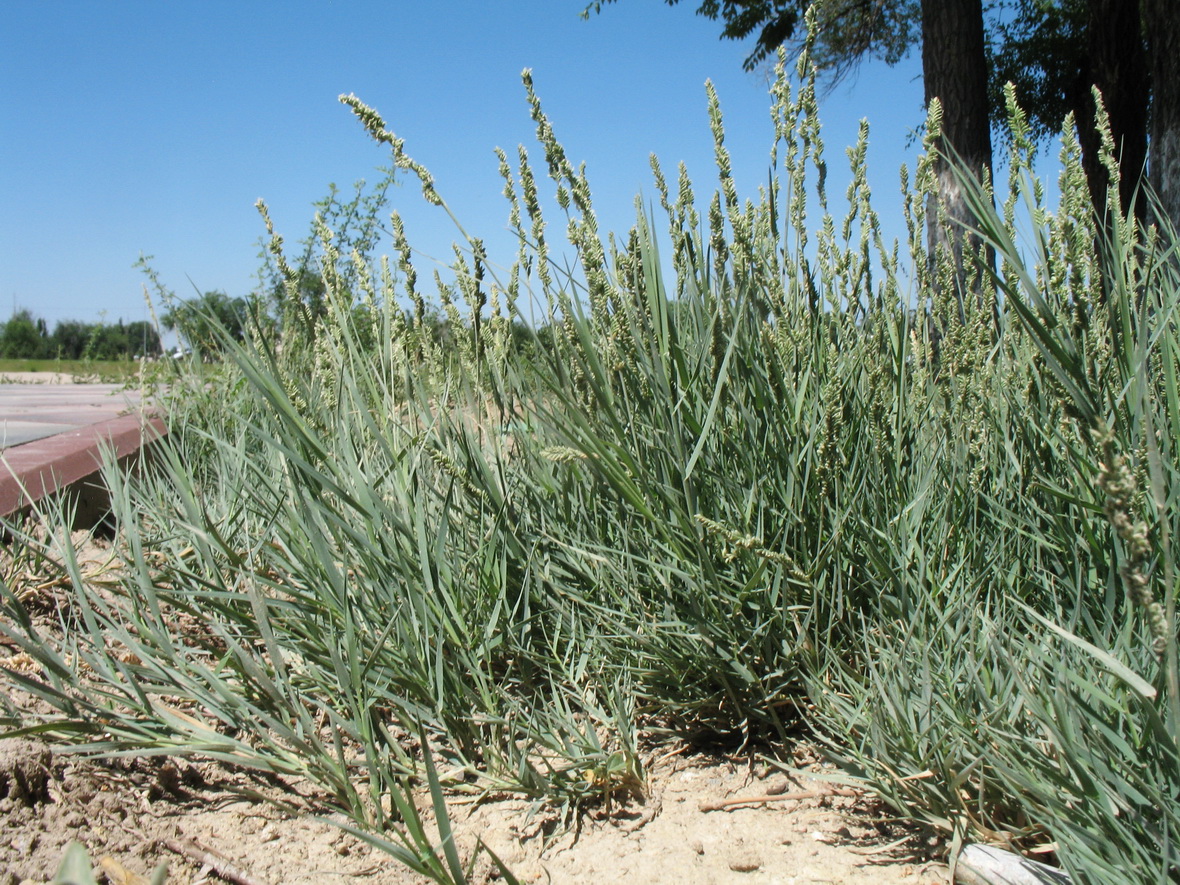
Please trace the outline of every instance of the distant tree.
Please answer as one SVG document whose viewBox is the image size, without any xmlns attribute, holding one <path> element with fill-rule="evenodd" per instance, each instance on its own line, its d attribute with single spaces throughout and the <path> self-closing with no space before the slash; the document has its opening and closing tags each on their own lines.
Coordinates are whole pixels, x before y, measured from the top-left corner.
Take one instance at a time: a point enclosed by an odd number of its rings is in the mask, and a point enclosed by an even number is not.
<svg viewBox="0 0 1180 885">
<path fill-rule="evenodd" d="M 128 351 L 132 356 L 145 357 L 158 357 L 162 352 L 162 344 L 158 332 L 152 323 L 141 320 L 128 323 L 126 333 L 128 345 Z"/>
<path fill-rule="evenodd" d="M 92 335 L 92 325 L 75 320 L 64 320 L 56 323 L 53 333 L 49 338 L 49 348 L 53 356 L 62 359 L 77 359 L 81 358 Z"/>
<path fill-rule="evenodd" d="M 47 356 L 47 340 L 42 333 L 45 324 L 34 319 L 30 311 L 23 309 L 14 313 L 8 321 L 0 325 L 0 357 L 9 358 L 43 358 Z"/>
<path fill-rule="evenodd" d="M 102 322 L 91 327 L 91 336 L 86 349 L 86 354 L 89 358 L 97 360 L 114 360 L 128 358 L 126 328 L 120 319 L 116 325 L 109 325 Z"/>
<path fill-rule="evenodd" d="M 235 341 L 244 341 L 246 328 L 247 302 L 241 298 L 230 298 L 224 291 L 212 290 L 196 298 L 180 301 L 159 317 L 163 326 L 166 330 L 175 330 L 190 348 L 204 357 L 211 357 L 220 353 L 222 343 L 217 330 L 222 331 Z"/>
<path fill-rule="evenodd" d="M 163 351 L 158 333 L 151 323 L 144 321 L 136 321 L 126 324 L 120 319 L 116 324 L 88 323 L 75 320 L 58 321 L 51 335 L 46 336 L 46 356 L 74 360 L 86 358 L 102 360 L 124 360 L 145 356 L 157 356 Z"/>
<path fill-rule="evenodd" d="M 12 358 L 125 360 L 142 356 L 158 356 L 162 350 L 160 338 L 154 327 L 146 321 L 137 321 L 126 325 L 121 319 L 114 324 L 84 322 L 76 320 L 58 320 L 52 333 L 48 333 L 45 320 L 33 317 L 29 310 L 19 310 L 8 321 L 0 324 L 0 357 Z"/>
<path fill-rule="evenodd" d="M 162 349 L 158 335 L 148 322 L 140 320 L 127 325 L 121 319 L 114 325 L 100 323 L 87 328 L 89 336 L 83 351 L 91 358 L 101 360 L 127 360 L 138 357 L 159 355 Z"/>
</svg>

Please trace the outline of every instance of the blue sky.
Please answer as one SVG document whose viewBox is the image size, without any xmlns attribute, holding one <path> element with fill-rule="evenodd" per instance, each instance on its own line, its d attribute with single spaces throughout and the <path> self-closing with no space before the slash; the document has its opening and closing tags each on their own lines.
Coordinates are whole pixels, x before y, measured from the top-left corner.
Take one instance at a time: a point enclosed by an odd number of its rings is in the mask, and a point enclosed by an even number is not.
<svg viewBox="0 0 1180 885">
<path fill-rule="evenodd" d="M 532 68 L 538 93 L 572 161 L 585 161 L 602 227 L 622 232 L 633 223 L 635 194 L 655 199 L 647 157 L 654 151 L 673 183 L 678 162 L 687 163 L 699 197 L 712 192 L 715 178 L 703 83 L 712 78 L 720 95 L 739 191 L 751 197 L 766 179 L 772 138 L 766 75 L 741 70 L 749 46 L 719 39 L 719 25 L 694 15 L 694 0 L 670 8 L 659 0 L 621 0 L 585 22 L 578 17 L 587 0 L 403 0 L 296 0 L 279 4 L 242 0 L 9 0 L 0 34 L 0 320 L 22 307 L 47 320 L 145 319 L 142 274 L 132 266 L 141 253 L 150 255 L 164 282 L 183 297 L 212 288 L 243 296 L 255 287 L 262 224 L 253 204 L 263 197 L 288 244 L 306 236 L 314 208 L 332 181 L 347 191 L 357 179 L 376 180 L 389 155 L 371 141 L 336 96 L 351 92 L 381 112 L 410 155 L 433 171 L 439 191 L 470 233 L 488 238 L 493 260 L 511 261 L 511 241 L 503 234 L 508 214 L 493 148 L 526 144 L 540 173 L 544 170 L 520 80 L 521 69 Z M 898 167 L 916 154 L 906 135 L 921 119 L 920 63 L 915 55 L 894 69 L 874 62 L 823 97 L 822 114 L 833 195 L 844 190 L 843 148 L 854 142 L 860 117 L 871 122 L 869 165 L 876 207 L 891 234 L 901 234 Z M 440 210 L 425 205 L 409 180 L 390 192 L 414 247 L 444 260 L 457 233 Z M 417 261 L 420 276 L 430 274 L 426 257 Z"/>
</svg>

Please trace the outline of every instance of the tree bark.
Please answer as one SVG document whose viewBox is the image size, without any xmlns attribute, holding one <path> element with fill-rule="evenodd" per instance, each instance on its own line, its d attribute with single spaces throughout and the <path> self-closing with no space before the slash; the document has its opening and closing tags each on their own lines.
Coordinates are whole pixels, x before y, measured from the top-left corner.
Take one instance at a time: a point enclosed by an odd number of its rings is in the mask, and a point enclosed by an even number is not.
<svg viewBox="0 0 1180 885">
<path fill-rule="evenodd" d="M 942 126 L 940 150 L 959 157 L 968 170 L 982 179 L 985 170 L 990 171 L 992 161 L 982 0 L 922 0 L 922 59 L 926 103 L 938 98 L 942 107 Z M 960 224 L 973 225 L 974 221 L 948 163 L 940 157 L 936 162 L 939 195 L 952 225 L 949 243 L 946 232 L 938 222 L 937 213 L 930 213 L 928 231 L 931 255 L 941 246 L 949 248 L 954 258 L 961 299 L 964 275 L 964 248 L 979 249 L 980 241 L 975 235 L 966 236 Z"/>
<path fill-rule="evenodd" d="M 1152 100 L 1149 179 L 1161 202 L 1161 208 L 1176 228 L 1180 230 L 1180 51 L 1180 4 L 1175 0 L 1143 0 L 1143 19 L 1148 39 L 1148 53 L 1153 93 Z"/>
<path fill-rule="evenodd" d="M 1139 4 L 1125 0 L 1087 0 L 1086 51 L 1068 97 L 1076 122 L 1083 164 L 1097 218 L 1105 218 L 1110 174 L 1100 160 L 1101 138 L 1095 126 L 1096 107 L 1091 87 L 1098 86 L 1108 113 L 1116 158 L 1120 166 L 1119 208 L 1125 213 L 1133 209 L 1136 217 L 1145 218 L 1146 202 L 1140 190 L 1133 206 L 1132 201 L 1146 168 L 1148 116 L 1150 84 Z"/>
</svg>

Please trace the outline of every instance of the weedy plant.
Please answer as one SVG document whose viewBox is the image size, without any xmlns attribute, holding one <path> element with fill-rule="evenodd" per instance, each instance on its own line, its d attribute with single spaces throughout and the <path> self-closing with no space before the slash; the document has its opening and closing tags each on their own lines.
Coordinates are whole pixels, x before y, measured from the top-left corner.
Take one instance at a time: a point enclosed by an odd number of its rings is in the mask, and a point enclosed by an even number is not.
<svg viewBox="0 0 1180 885">
<path fill-rule="evenodd" d="M 41 666 L 34 676 L 6 669 L 8 683 L 47 702 L 52 715 L 10 705 L 5 724 L 15 733 L 44 733 L 89 754 L 194 754 L 311 780 L 361 833 L 439 882 L 467 875 L 445 817 L 444 791 L 513 792 L 575 812 L 644 792 L 641 734 L 776 745 L 810 727 L 854 776 L 905 815 L 944 830 L 954 846 L 971 837 L 1028 845 L 1052 842 L 1078 881 L 1157 881 L 1176 876 L 1177 692 L 1172 558 L 1178 406 L 1174 235 L 1124 218 L 1098 229 L 1067 125 L 1060 208 L 1049 214 L 1031 169 L 1031 144 L 1013 99 L 1012 188 L 996 211 L 988 187 L 964 181 L 998 266 L 983 261 L 962 278 L 949 255 L 924 249 L 934 181 L 930 151 L 904 179 L 909 283 L 899 244 L 885 244 L 866 181 L 867 122 L 847 155 L 852 175 L 842 219 L 831 214 L 812 66 L 805 48 L 793 77 L 782 59 L 772 95 L 773 175 L 754 201 L 738 198 L 717 93 L 706 88 L 718 173 L 717 190 L 700 202 L 684 167 L 672 185 L 652 159 L 665 236 L 647 205 L 624 237 L 601 236 L 585 174 L 568 160 L 526 72 L 525 89 L 573 261 L 560 262 L 528 150 L 498 154 L 518 259 L 503 272 L 462 228 L 451 273 L 425 292 L 401 217 L 391 215 L 393 258 L 374 258 L 373 227 L 359 224 L 356 247 L 319 216 L 315 285 L 266 218 L 279 295 L 278 324 L 223 343 L 226 371 L 180 377 L 154 468 L 132 478 L 107 470 L 124 569 L 114 587 L 89 587 L 67 546 L 57 553 L 72 577 L 71 599 L 49 630 L 7 589 L 0 631 Z M 350 95 L 342 99 L 431 204 L 450 212 L 426 170 L 374 110 Z M 439 823 L 438 846 L 427 837 L 411 788 L 425 776 Z M 1029 253 L 1014 245 L 1022 218 L 1034 233 Z"/>
</svg>

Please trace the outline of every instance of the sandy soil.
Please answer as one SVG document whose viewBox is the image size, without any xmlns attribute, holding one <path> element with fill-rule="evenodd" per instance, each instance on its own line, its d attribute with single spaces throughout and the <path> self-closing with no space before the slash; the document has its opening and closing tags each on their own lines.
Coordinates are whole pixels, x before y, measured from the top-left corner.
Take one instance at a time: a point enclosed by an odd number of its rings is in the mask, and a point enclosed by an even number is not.
<svg viewBox="0 0 1180 885">
<path fill-rule="evenodd" d="M 455 803 L 451 814 L 465 858 L 480 836 L 523 882 L 582 883 L 871 883 L 920 885 L 948 881 L 945 866 L 918 861 L 923 846 L 917 836 L 884 821 L 880 811 L 865 799 L 831 795 L 825 783 L 804 778 L 788 784 L 780 774 L 758 779 L 745 765 L 717 758 L 679 755 L 657 767 L 650 777 L 648 802 L 611 815 L 586 815 L 575 830 L 562 830 L 553 812 L 531 812 L 527 802 L 501 799 L 470 807 Z M 0 884 L 49 882 L 70 840 L 81 840 L 111 882 L 140 884 L 162 860 L 169 865 L 169 883 L 235 882 L 298 883 L 358 882 L 391 885 L 423 881 L 390 858 L 318 816 L 314 800 L 298 800 L 295 786 L 266 781 L 210 763 L 151 760 L 104 764 L 63 755 L 38 742 L 15 739 L 0 742 Z M 241 798 L 244 788 L 307 807 L 305 813 L 292 813 L 270 804 Z M 721 800 L 772 795 L 772 801 L 724 810 L 702 810 Z M 486 857 L 477 864 L 474 882 L 496 881 Z M 420 803 L 427 818 L 429 801 L 424 795 Z"/>
<path fill-rule="evenodd" d="M 783 883 L 869 883 L 922 885 L 949 880 L 945 865 L 926 861 L 931 849 L 920 833 L 895 825 L 869 796 L 841 794 L 830 782 L 812 777 L 831 773 L 806 744 L 799 745 L 787 766 L 804 773 L 790 777 L 756 758 L 701 755 L 677 745 L 655 746 L 644 761 L 649 776 L 644 798 L 610 810 L 592 809 L 567 828 L 554 810 L 509 797 L 476 803 L 457 794 L 450 809 L 462 855 L 467 858 L 481 838 L 524 883 Z M 82 758 L 30 739 L 0 740 L 0 885 L 50 882 L 70 841 L 83 842 L 110 884 L 144 885 L 159 862 L 169 865 L 169 883 L 363 883 L 395 885 L 423 881 L 388 856 L 332 824 L 329 808 L 305 785 L 264 778 L 214 762 L 155 758 L 105 762 Z M 52 593 L 54 581 L 34 570 L 22 572 L 10 561 L 1 573 L 19 592 Z M 87 568 L 101 573 L 110 558 L 104 543 L 76 535 Z M 0 667 L 20 670 L 33 663 L 0 640 Z M 474 882 L 496 881 L 486 856 L 476 864 Z M 417 801 L 433 835 L 429 797 L 424 794 Z"/>
</svg>

